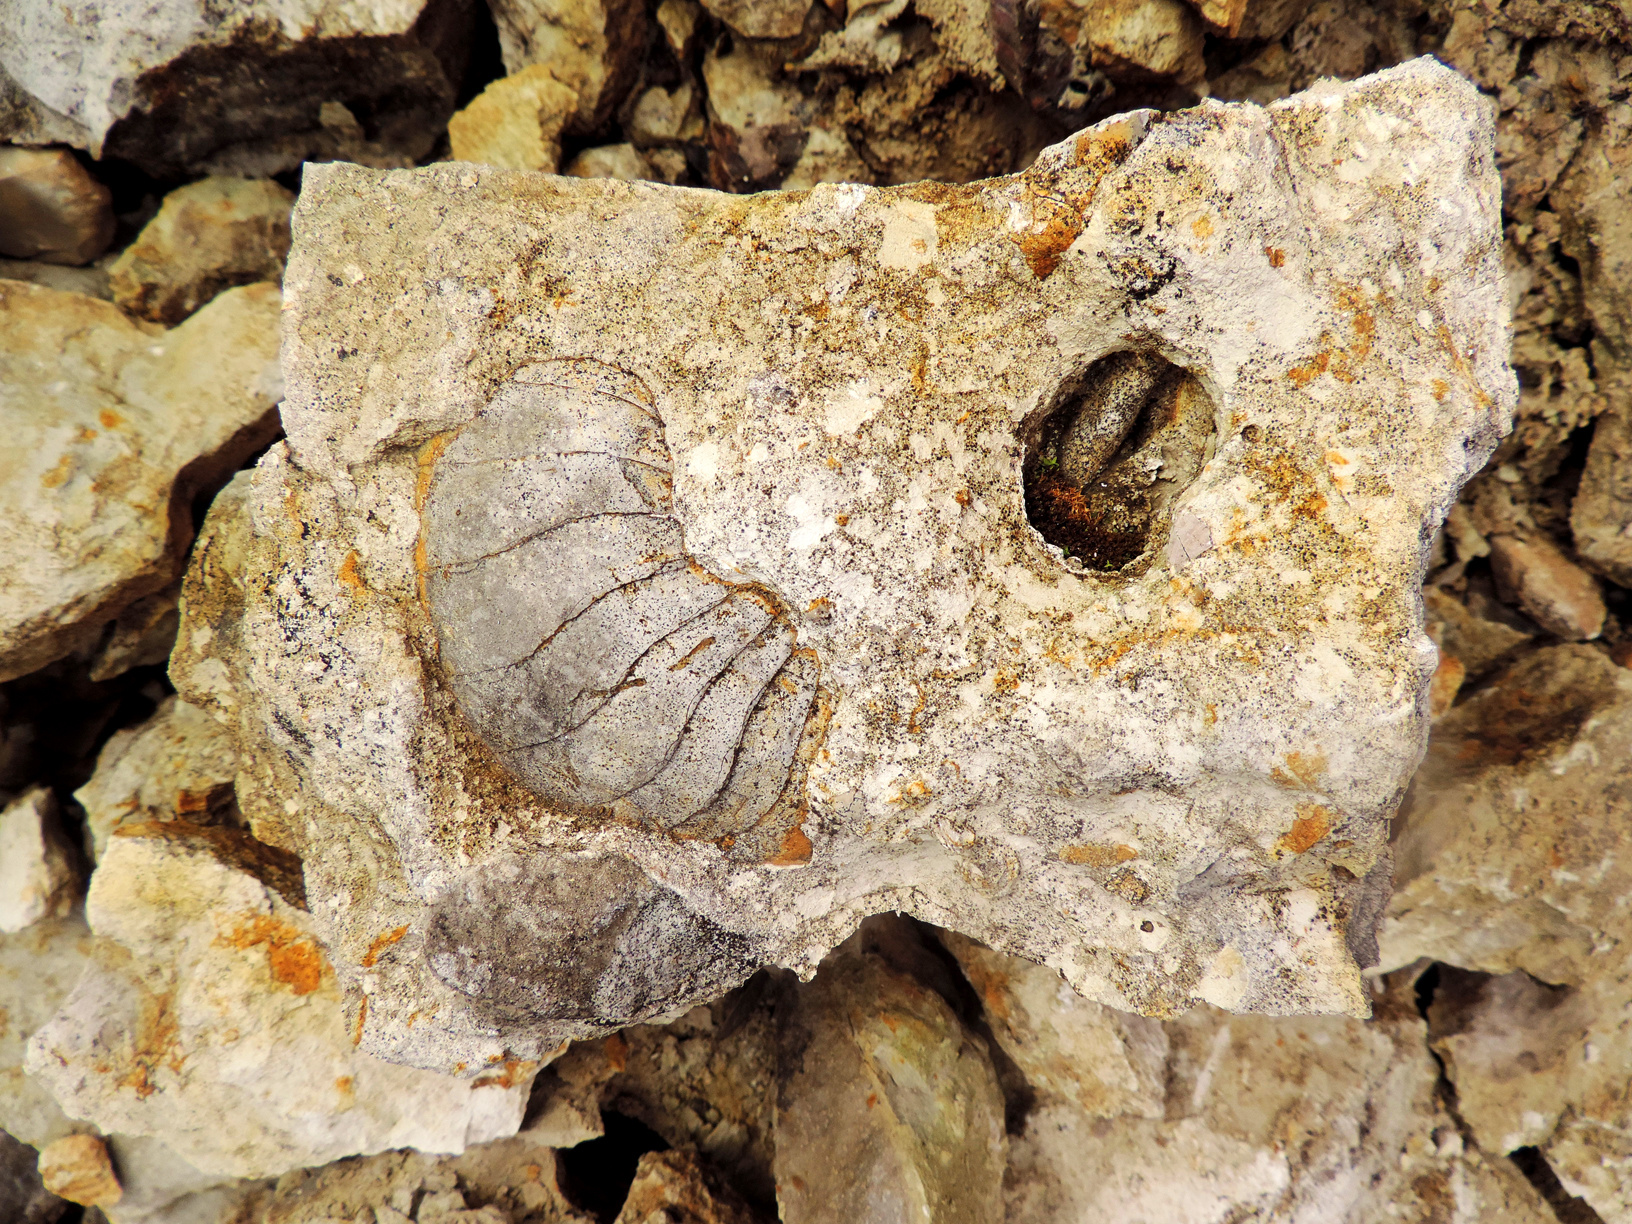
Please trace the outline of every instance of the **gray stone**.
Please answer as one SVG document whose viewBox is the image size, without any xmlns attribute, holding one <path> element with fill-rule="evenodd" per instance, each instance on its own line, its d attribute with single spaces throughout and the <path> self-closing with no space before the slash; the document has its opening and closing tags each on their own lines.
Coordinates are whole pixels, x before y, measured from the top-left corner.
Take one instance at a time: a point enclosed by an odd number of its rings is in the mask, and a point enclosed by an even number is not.
<svg viewBox="0 0 1632 1224">
<path fill-rule="evenodd" d="M 0 146 L 0 254 L 13 259 L 36 260 L 50 264 L 82 265 L 90 262 L 106 249 L 116 229 L 109 190 L 90 175 L 67 149 L 42 150 Z"/>
<path fill-rule="evenodd" d="M 833 187 L 745 198 L 446 165 L 391 174 L 335 164 L 307 170 L 288 278 L 286 443 L 254 475 L 233 674 L 256 830 L 302 856 L 315 922 L 341 981 L 368 1001 L 362 1048 L 417 1065 L 466 1068 L 681 1011 L 768 962 L 807 973 L 869 913 L 898 909 L 1057 969 L 1088 1000 L 1160 1016 L 1205 1001 L 1242 1012 L 1365 1012 L 1355 958 L 1390 816 L 1422 751 L 1435 653 L 1421 623 L 1420 573 L 1435 526 L 1507 425 L 1512 402 L 1489 114 L 1471 86 L 1427 60 L 1283 102 L 1112 120 L 1048 151 L 1026 174 L 967 187 Z M 1084 489 L 1042 461 L 1119 350 L 1170 363 L 1126 443 Z M 1175 520 L 1193 546 L 1167 548 Z"/>
<path fill-rule="evenodd" d="M 364 4 L 345 0 L 304 16 L 265 0 L 185 0 L 155 8 L 39 6 L 28 0 L 7 0 L 0 8 L 0 73 L 10 80 L 10 106 L 0 100 L 0 138 L 27 143 L 61 139 L 90 150 L 94 157 L 121 157 L 162 178 L 207 173 L 265 175 L 294 168 L 304 160 L 340 157 L 376 165 L 406 165 L 428 153 L 452 108 L 469 53 L 471 0 L 393 0 Z"/>
<path fill-rule="evenodd" d="M 37 1169 L 38 1152 L 0 1129 L 0 1217 L 12 1224 L 53 1224 L 67 1209 L 67 1203 L 45 1189 Z"/>
</svg>

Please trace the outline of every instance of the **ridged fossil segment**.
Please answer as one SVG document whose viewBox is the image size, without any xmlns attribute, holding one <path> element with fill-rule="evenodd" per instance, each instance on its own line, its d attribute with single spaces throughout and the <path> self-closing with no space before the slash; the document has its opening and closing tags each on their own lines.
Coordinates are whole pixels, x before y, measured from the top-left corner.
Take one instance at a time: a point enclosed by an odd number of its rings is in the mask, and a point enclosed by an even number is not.
<svg viewBox="0 0 1632 1224">
<path fill-rule="evenodd" d="M 422 513 L 426 599 L 451 687 L 470 725 L 519 779 L 546 799 L 574 808 L 607 807 L 681 835 L 726 840 L 775 852 L 785 829 L 760 829 L 796 775 L 800 743 L 813 707 L 819 668 L 812 651 L 799 649 L 795 627 L 780 599 L 761 585 L 721 580 L 690 558 L 672 502 L 672 465 L 658 413 L 638 379 L 588 360 L 541 363 L 519 369 L 485 408 L 435 452 Z"/>
</svg>

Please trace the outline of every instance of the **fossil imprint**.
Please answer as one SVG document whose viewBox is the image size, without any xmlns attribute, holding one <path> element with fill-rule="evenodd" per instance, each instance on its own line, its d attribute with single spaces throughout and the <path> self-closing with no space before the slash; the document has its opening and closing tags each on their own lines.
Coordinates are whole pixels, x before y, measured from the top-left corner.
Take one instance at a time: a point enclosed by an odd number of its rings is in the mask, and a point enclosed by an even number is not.
<svg viewBox="0 0 1632 1224">
<path fill-rule="evenodd" d="M 1046 150 L 1026 173 L 967 186 L 821 187 L 746 197 L 439 164 L 408 172 L 312 166 L 296 214 L 283 350 L 287 441 L 256 470 L 241 633 L 197 638 L 194 668 L 242 674 L 243 803 L 258 833 L 301 853 L 314 919 L 354 1000 L 359 1045 L 389 1059 L 462 1072 L 689 1006 L 770 963 L 807 973 L 868 914 L 896 909 L 1057 968 L 1083 997 L 1155 1016 L 1197 1003 L 1270 1013 L 1364 1011 L 1358 968 L 1387 878 L 1388 821 L 1422 752 L 1433 648 L 1421 629 L 1420 568 L 1436 524 L 1507 426 L 1513 398 L 1500 263 L 1500 197 L 1485 101 L 1449 69 L 1424 61 L 1275 104 L 1123 116 Z"/>
<path fill-rule="evenodd" d="M 516 776 L 545 798 L 573 807 L 615 806 L 681 836 L 777 842 L 786 831 L 775 811 L 797 812 L 800 746 L 811 724 L 820 668 L 813 651 L 798 648 L 796 628 L 779 597 L 759 584 L 725 582 L 688 557 L 672 504 L 672 462 L 650 394 L 628 375 L 590 360 L 527 366 L 438 454 L 423 512 L 428 602 L 454 692 L 472 726 Z"/>
</svg>

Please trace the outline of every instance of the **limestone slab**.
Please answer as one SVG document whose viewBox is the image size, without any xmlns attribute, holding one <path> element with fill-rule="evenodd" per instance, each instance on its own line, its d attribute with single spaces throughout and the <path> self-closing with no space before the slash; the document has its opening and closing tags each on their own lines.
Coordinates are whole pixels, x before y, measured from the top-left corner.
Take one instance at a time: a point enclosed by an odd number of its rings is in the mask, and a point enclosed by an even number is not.
<svg viewBox="0 0 1632 1224">
<path fill-rule="evenodd" d="M 899 909 L 1055 968 L 1090 1001 L 1157 1015 L 1205 1000 L 1239 1012 L 1364 1012 L 1353 948 L 1365 953 L 1389 818 L 1422 752 L 1435 652 L 1423 629 L 1419 578 L 1436 525 L 1508 425 L 1513 400 L 1489 111 L 1470 85 L 1427 60 L 1276 103 L 1123 116 L 1049 149 L 1027 173 L 969 186 L 835 187 L 746 197 L 442 165 L 406 173 L 312 166 L 296 214 L 285 341 L 287 443 L 254 476 L 236 667 L 243 742 L 267 778 L 339 975 L 368 1001 L 363 1048 L 419 1065 L 467 1065 L 679 1010 L 770 962 L 808 972 L 869 913 Z M 1122 436 L 1078 449 L 1071 422 L 1123 403 Z M 1107 453 L 1103 469 L 1074 486 L 1065 474 Z"/>
</svg>

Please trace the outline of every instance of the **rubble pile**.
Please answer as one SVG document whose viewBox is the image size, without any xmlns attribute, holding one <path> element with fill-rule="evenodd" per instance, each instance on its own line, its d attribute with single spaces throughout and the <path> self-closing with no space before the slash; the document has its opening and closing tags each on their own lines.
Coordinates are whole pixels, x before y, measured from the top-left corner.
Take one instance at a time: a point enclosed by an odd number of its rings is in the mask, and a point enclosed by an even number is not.
<svg viewBox="0 0 1632 1224">
<path fill-rule="evenodd" d="M 0 886 L 0 1220 L 37 1224 L 849 1224 L 853 1221 L 1632 1224 L 1632 17 L 1617 0 L 409 0 L 294 8 L 261 0 L 183 0 L 160 11 L 0 0 Z M 522 734 L 590 656 L 507 654 L 623 525 L 533 570 L 482 567 L 587 488 L 599 519 L 673 516 L 684 544 L 642 543 L 622 580 L 729 592 L 713 609 L 765 664 L 728 737 L 683 736 L 673 777 L 620 789 L 551 759 Z M 1105 354 L 1160 356 L 1086 485 L 1062 484 L 1076 403 L 1111 404 L 1140 378 Z M 633 754 L 671 717 L 658 692 L 723 638 L 674 645 L 638 607 L 626 617 L 677 656 L 629 684 Z"/>
</svg>

